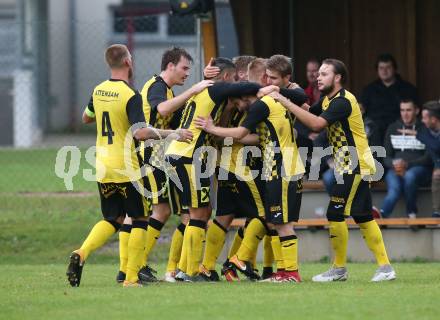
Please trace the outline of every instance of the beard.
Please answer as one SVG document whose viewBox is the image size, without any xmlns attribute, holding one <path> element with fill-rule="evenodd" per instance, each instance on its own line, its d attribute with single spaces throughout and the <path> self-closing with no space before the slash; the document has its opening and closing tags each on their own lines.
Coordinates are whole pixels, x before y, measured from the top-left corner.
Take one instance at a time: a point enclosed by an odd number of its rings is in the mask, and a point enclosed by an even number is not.
<svg viewBox="0 0 440 320">
<path fill-rule="evenodd" d="M 331 93 L 334 89 L 334 85 L 333 83 L 330 85 L 326 86 L 321 90 L 320 90 L 323 95 L 327 95 Z"/>
</svg>

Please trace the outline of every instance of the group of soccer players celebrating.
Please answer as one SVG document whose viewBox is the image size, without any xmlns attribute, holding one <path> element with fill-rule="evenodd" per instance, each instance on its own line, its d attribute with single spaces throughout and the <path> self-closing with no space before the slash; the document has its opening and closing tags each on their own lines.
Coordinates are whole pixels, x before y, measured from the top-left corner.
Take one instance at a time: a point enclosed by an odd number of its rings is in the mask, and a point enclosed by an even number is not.
<svg viewBox="0 0 440 320">
<path fill-rule="evenodd" d="M 180 215 L 181 220 L 172 237 L 167 268 L 164 280 L 168 282 L 220 281 L 220 277 L 214 267 L 225 243 L 226 234 L 234 218 L 246 218 L 245 227 L 238 229 L 221 272 L 227 281 L 239 281 L 239 272 L 249 279 L 270 282 L 301 282 L 298 264 L 298 238 L 293 227 L 299 219 L 302 195 L 302 181 L 305 170 L 296 142 L 294 121 L 298 121 L 315 131 L 327 130 L 335 162 L 335 172 L 343 182 L 333 187 L 327 212 L 331 245 L 334 253 L 334 262 L 329 270 L 312 278 L 315 282 L 344 281 L 348 276 L 346 265 L 348 230 L 345 218 L 351 216 L 359 226 L 366 243 L 379 264 L 372 281 L 394 280 L 397 276 L 388 259 L 381 232 L 371 213 L 371 198 L 369 178 L 375 173 L 375 163 L 368 144 L 359 107 L 355 97 L 343 87 L 348 74 L 344 63 L 335 59 L 325 59 L 319 71 L 318 86 L 322 97 L 314 106 L 309 106 L 303 89 L 290 81 L 293 73 L 290 59 L 282 55 L 275 55 L 267 59 L 250 56 L 211 59 L 204 71 L 205 79 L 175 97 L 172 88 L 183 84 L 189 75 L 192 58 L 183 48 L 173 48 L 163 52 L 161 72 L 146 82 L 140 93 L 128 85 L 133 74 L 131 54 L 124 45 L 112 45 L 105 51 L 105 59 L 111 71 L 111 78 L 96 86 L 83 115 L 83 123 L 96 122 L 97 138 L 96 173 L 103 217 L 92 229 L 81 247 L 71 254 L 67 274 L 69 284 L 79 287 L 84 263 L 91 252 L 103 245 L 113 234 L 119 231 L 120 267 L 117 279 L 125 287 L 135 287 L 158 280 L 147 260 L 160 236 L 162 228 L 172 213 Z M 256 267 L 256 256 L 259 243 L 263 242 L 263 273 L 259 273 Z M 208 224 L 213 211 L 216 217 Z"/>
</svg>

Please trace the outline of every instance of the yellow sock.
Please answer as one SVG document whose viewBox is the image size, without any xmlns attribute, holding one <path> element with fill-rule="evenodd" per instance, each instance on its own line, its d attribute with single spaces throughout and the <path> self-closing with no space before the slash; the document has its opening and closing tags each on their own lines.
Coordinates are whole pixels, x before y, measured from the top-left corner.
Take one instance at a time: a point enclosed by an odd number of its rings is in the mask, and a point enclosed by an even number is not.
<svg viewBox="0 0 440 320">
<path fill-rule="evenodd" d="M 185 237 L 188 237 L 188 241 L 189 245 L 186 249 L 187 249 L 187 266 L 186 273 L 190 276 L 196 275 L 199 271 L 199 266 L 201 262 L 203 253 L 203 246 L 205 239 L 205 234 L 206 222 L 198 220 L 191 219 L 185 231 Z"/>
<path fill-rule="evenodd" d="M 131 229 L 131 225 L 127 224 L 123 224 L 119 232 L 119 245 L 120 267 L 120 271 L 126 273 L 127 262 L 128 258 L 128 245 Z"/>
<path fill-rule="evenodd" d="M 363 223 L 359 223 L 360 230 L 365 240 L 368 247 L 374 254 L 378 264 L 381 266 L 382 265 L 390 264 L 385 247 L 381 231 L 375 220 Z"/>
<path fill-rule="evenodd" d="M 274 257 L 271 242 L 271 237 L 270 235 L 266 235 L 263 240 L 263 268 L 270 267 L 272 267 L 274 261 Z"/>
<path fill-rule="evenodd" d="M 298 270 L 298 247 L 297 243 L 298 241 L 297 237 L 294 235 L 289 235 L 291 236 L 280 237 L 280 240 L 282 253 L 284 264 L 284 269 L 287 271 L 294 271 Z"/>
<path fill-rule="evenodd" d="M 161 230 L 163 226 L 163 223 L 153 218 L 149 218 L 146 236 L 145 240 L 144 257 L 144 265 L 147 265 L 148 256 L 155 245 L 157 241 L 160 236 Z"/>
<path fill-rule="evenodd" d="M 188 226 L 186 226 L 183 238 L 181 254 L 178 264 L 178 268 L 185 273 L 187 272 L 188 253 L 188 249 L 187 249 L 190 245 L 189 241 L 190 239 L 187 234 L 187 232 Z"/>
<path fill-rule="evenodd" d="M 94 226 L 80 248 L 81 258 L 85 261 L 90 254 L 90 253 L 105 244 L 110 237 L 117 231 L 117 228 L 111 223 L 105 220 L 102 220 L 97 223 Z"/>
<path fill-rule="evenodd" d="M 215 219 L 209 227 L 206 233 L 206 246 L 204 255 L 203 262 L 202 261 L 203 266 L 209 270 L 214 270 L 218 257 L 220 254 L 224 244 L 227 230 L 222 227 Z"/>
<path fill-rule="evenodd" d="M 277 235 L 272 235 L 271 243 L 274 257 L 276 263 L 277 269 L 278 270 L 284 270 L 285 266 L 284 267 L 284 262 L 281 245 L 279 236 Z"/>
<path fill-rule="evenodd" d="M 128 244 L 128 257 L 126 279 L 128 282 L 135 283 L 138 279 L 138 273 L 140 269 L 144 263 L 144 258 L 143 256 L 145 243 L 145 239 L 147 231 L 147 221 L 141 221 L 133 221 L 132 228 Z"/>
<path fill-rule="evenodd" d="M 228 259 L 229 259 L 236 254 L 241 245 L 244 235 L 244 230 L 241 226 L 237 231 L 234 237 L 232 244 L 228 253 Z"/>
<path fill-rule="evenodd" d="M 329 230 L 330 240 L 334 253 L 334 261 L 333 263 L 335 267 L 345 267 L 346 263 L 347 252 L 348 238 L 348 229 L 347 225 L 345 221 L 339 222 L 333 221 L 329 221 Z"/>
<path fill-rule="evenodd" d="M 181 255 L 183 242 L 183 237 L 185 229 L 185 226 L 182 222 L 176 229 L 173 234 L 171 242 L 168 262 L 167 267 L 167 272 L 171 272 L 176 270 Z"/>
<path fill-rule="evenodd" d="M 240 260 L 247 261 L 251 261 L 253 256 L 256 252 L 258 250 L 258 246 L 260 242 L 263 238 L 267 231 L 265 226 L 261 220 L 257 218 L 253 218 L 250 222 L 246 228 L 243 240 L 241 245 L 237 252 L 237 255 Z"/>
</svg>

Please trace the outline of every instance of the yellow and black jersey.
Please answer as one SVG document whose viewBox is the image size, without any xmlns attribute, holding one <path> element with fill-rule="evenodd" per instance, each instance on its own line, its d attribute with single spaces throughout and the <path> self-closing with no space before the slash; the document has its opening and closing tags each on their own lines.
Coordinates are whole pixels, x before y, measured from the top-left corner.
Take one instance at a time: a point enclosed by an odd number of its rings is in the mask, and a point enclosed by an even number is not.
<svg viewBox="0 0 440 320">
<path fill-rule="evenodd" d="M 189 129 L 193 134 L 192 142 L 172 141 L 166 151 L 166 155 L 175 155 L 191 159 L 194 156 L 194 152 L 201 146 L 205 146 L 209 143 L 208 134 L 194 125 L 193 120 L 200 116 L 205 118 L 210 115 L 217 122 L 229 97 L 238 97 L 244 95 L 255 95 L 261 87 L 257 84 L 248 82 L 232 83 L 218 82 L 213 85 L 205 89 L 201 92 L 188 100 L 185 106 L 180 124 L 180 128 Z"/>
<path fill-rule="evenodd" d="M 345 89 L 341 89 L 337 94 L 330 98 L 325 96 L 318 102 L 310 108 L 310 112 L 323 118 L 328 122 L 327 134 L 329 141 L 332 146 L 336 172 L 340 174 L 353 174 L 370 175 L 374 174 L 376 170 L 374 160 L 370 149 L 365 131 L 361 112 L 355 96 Z M 357 154 L 352 154 L 355 148 Z"/>
<path fill-rule="evenodd" d="M 147 81 L 141 91 L 141 93 L 143 100 L 143 108 L 145 116 L 147 123 L 153 127 L 160 129 L 169 129 L 172 118 L 172 114 L 164 117 L 158 112 L 157 107 L 159 104 L 167 100 L 174 98 L 174 94 L 170 87 L 166 83 L 161 76 L 154 75 L 151 79 Z"/>
<path fill-rule="evenodd" d="M 97 181 L 103 183 L 110 183 L 108 182 L 120 183 L 140 180 L 139 154 L 134 150 L 137 146 L 137 142 L 132 138 L 132 134 L 129 130 L 131 126 L 137 123 L 141 123 L 145 127 L 145 118 L 142 109 L 142 99 L 139 93 L 128 85 L 125 81 L 121 80 L 110 79 L 96 86 L 89 103 L 85 110 L 86 114 L 90 117 L 96 117 L 97 134 L 96 145 L 96 173 Z"/>
<path fill-rule="evenodd" d="M 248 115 L 241 126 L 245 127 L 251 131 L 256 129 L 260 139 L 260 143 L 263 153 L 263 168 L 262 177 L 267 181 L 281 177 L 293 177 L 304 173 L 305 169 L 298 151 L 293 129 L 294 121 L 291 114 L 278 102 L 269 96 L 265 96 L 251 105 Z"/>
<path fill-rule="evenodd" d="M 249 174 L 249 170 L 259 170 L 260 172 L 262 166 L 261 157 L 252 157 L 251 153 L 246 151 L 245 145 L 235 140 L 230 147 L 225 147 L 221 148 L 222 154 L 220 158 L 219 166 L 223 169 L 237 175 L 243 174 L 247 177 Z M 226 127 L 233 128 L 240 126 L 246 117 L 248 112 L 242 112 L 237 109 L 233 109 L 231 113 L 230 118 Z M 242 167 L 237 171 L 237 166 Z"/>
<path fill-rule="evenodd" d="M 158 112 L 157 108 L 159 104 L 167 100 L 174 98 L 174 94 L 172 90 L 160 76 L 154 75 L 151 79 L 146 82 L 141 92 L 143 100 L 143 109 L 147 123 L 151 126 L 158 129 L 171 129 L 173 118 L 173 114 L 163 116 Z M 143 156 L 144 162 L 152 165 L 157 168 L 159 168 L 164 155 L 164 145 L 161 141 L 157 141 L 145 147 Z"/>
</svg>

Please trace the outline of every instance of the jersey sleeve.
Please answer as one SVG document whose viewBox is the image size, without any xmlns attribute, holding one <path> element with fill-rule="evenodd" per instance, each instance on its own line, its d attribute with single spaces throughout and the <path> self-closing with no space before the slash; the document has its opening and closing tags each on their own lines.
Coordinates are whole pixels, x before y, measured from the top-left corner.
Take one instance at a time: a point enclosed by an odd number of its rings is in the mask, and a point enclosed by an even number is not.
<svg viewBox="0 0 440 320">
<path fill-rule="evenodd" d="M 142 106 L 142 98 L 141 96 L 137 91 L 128 101 L 126 106 L 126 110 L 129 121 L 131 125 L 133 125 L 137 123 L 145 123 L 145 118 Z"/>
<path fill-rule="evenodd" d="M 269 117 L 270 110 L 266 103 L 260 100 L 257 100 L 257 101 L 253 103 L 250 107 L 250 108 L 246 117 L 241 125 L 241 126 L 246 128 L 252 132 L 255 132 L 258 124 L 263 121 Z"/>
<path fill-rule="evenodd" d="M 261 86 L 256 83 L 248 82 L 241 82 L 231 83 L 223 82 L 219 82 L 208 88 L 208 92 L 212 100 L 217 103 L 220 103 L 225 100 L 229 97 L 238 97 L 248 95 L 256 95 Z"/>
<path fill-rule="evenodd" d="M 310 107 L 309 112 L 317 116 L 321 115 L 322 111 L 322 106 L 323 98 L 322 98 Z"/>
<path fill-rule="evenodd" d="M 93 96 L 91 96 L 91 97 L 88 104 L 85 109 L 85 112 L 88 117 L 93 118 L 95 117 L 95 112 L 93 102 Z"/>
<path fill-rule="evenodd" d="M 331 101 L 329 106 L 320 116 L 326 120 L 329 124 L 333 124 L 334 122 L 342 120 L 348 118 L 351 113 L 352 110 L 350 102 L 346 99 L 341 97 L 338 97 Z"/>
<path fill-rule="evenodd" d="M 302 88 L 289 89 L 285 88 L 280 88 L 280 94 L 292 101 L 295 104 L 300 106 L 306 102 L 307 102 L 308 98 L 305 92 Z"/>
<path fill-rule="evenodd" d="M 152 110 L 156 109 L 159 104 L 167 100 L 167 87 L 165 83 L 161 81 L 156 81 L 156 82 L 152 84 L 148 90 L 147 96 L 146 98 Z"/>
</svg>

